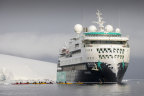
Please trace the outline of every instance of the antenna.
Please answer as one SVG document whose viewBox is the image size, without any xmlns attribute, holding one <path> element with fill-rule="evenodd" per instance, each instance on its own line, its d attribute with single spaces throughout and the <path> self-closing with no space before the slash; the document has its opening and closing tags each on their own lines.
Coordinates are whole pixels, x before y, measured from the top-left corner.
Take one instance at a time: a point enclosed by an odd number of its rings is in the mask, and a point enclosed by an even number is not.
<svg viewBox="0 0 144 96">
<path fill-rule="evenodd" d="M 85 26 L 85 18 L 84 15 L 85 17 L 84 12 L 84 8 L 82 8 L 82 25 Z"/>
<path fill-rule="evenodd" d="M 120 19 L 120 8 L 118 11 L 118 25 L 120 29 L 121 27 L 121 25 L 120 22 L 121 24 Z"/>
<path fill-rule="evenodd" d="M 102 13 L 98 10 L 97 9 L 96 15 L 98 19 L 98 21 L 93 21 L 93 23 L 95 23 L 99 25 L 99 31 L 102 32 L 104 31 L 104 27 L 103 24 L 105 23 L 102 19 L 104 18 L 101 17 Z"/>
</svg>

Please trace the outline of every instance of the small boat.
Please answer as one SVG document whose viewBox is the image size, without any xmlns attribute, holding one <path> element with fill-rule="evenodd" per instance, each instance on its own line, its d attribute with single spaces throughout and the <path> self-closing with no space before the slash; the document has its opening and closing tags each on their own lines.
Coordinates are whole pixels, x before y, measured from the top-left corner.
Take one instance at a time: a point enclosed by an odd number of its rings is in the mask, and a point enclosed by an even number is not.
<svg viewBox="0 0 144 96">
<path fill-rule="evenodd" d="M 30 83 L 28 82 L 24 83 L 20 82 L 15 82 L 17 83 L 12 83 L 12 85 L 19 85 L 32 84 L 53 84 L 53 82 L 38 82 L 40 83 L 34 82 Z"/>
</svg>

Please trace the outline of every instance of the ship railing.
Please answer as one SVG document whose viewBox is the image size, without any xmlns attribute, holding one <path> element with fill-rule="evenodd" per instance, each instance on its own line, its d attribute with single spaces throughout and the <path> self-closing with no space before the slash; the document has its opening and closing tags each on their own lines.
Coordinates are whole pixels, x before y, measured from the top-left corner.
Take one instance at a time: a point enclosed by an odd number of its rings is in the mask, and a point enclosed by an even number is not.
<svg viewBox="0 0 144 96">
<path fill-rule="evenodd" d="M 117 40 L 124 41 L 128 41 L 129 40 L 129 36 L 120 36 L 122 37 L 118 36 L 113 37 L 111 36 L 83 36 L 83 39 L 86 40 L 115 40 L 113 41 Z"/>
<path fill-rule="evenodd" d="M 83 37 L 125 37 L 129 38 L 129 35 L 83 35 Z"/>
</svg>

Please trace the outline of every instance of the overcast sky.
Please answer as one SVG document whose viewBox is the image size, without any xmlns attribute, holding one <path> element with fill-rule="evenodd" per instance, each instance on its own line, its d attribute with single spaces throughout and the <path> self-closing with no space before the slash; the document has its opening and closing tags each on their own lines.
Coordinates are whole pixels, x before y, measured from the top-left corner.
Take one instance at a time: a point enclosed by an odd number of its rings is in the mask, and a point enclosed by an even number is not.
<svg viewBox="0 0 144 96">
<path fill-rule="evenodd" d="M 69 40 L 69 38 L 75 35 L 73 28 L 75 24 L 79 23 L 85 26 L 90 26 L 92 21 L 96 20 L 95 14 L 97 9 L 102 10 L 103 15 L 105 24 L 110 24 L 114 26 L 114 28 L 120 27 L 121 31 L 123 35 L 129 35 L 130 39 L 131 55 L 131 65 L 129 69 L 131 73 L 135 68 L 132 66 L 139 66 L 141 67 L 141 70 L 143 70 L 141 66 L 143 66 L 144 68 L 143 61 L 144 54 L 143 50 L 144 46 L 143 40 L 144 42 L 144 36 L 143 38 L 144 33 L 143 29 L 144 17 L 144 0 L 0 0 L 0 53 L 13 55 L 30 58 L 37 59 L 45 61 L 57 62 L 58 53 L 60 48 L 64 45 L 64 42 Z M 140 73 L 143 71 L 136 70 Z M 139 62 L 138 65 L 135 65 Z M 142 75 L 138 76 L 141 77 Z"/>
</svg>

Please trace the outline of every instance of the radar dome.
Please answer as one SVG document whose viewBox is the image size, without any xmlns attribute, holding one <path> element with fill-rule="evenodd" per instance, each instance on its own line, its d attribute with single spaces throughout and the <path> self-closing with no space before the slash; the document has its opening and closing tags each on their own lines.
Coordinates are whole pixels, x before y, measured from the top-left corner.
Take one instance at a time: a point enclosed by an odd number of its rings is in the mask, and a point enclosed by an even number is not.
<svg viewBox="0 0 144 96">
<path fill-rule="evenodd" d="M 113 30 L 113 26 L 111 25 L 106 25 L 105 29 L 107 33 L 108 32 L 112 32 Z"/>
<path fill-rule="evenodd" d="M 118 28 L 116 28 L 116 33 L 120 33 L 120 29 Z"/>
<path fill-rule="evenodd" d="M 88 31 L 91 32 L 96 32 L 97 30 L 96 26 L 92 25 L 90 27 L 89 25 Z"/>
<path fill-rule="evenodd" d="M 81 33 L 83 30 L 83 28 L 81 24 L 76 24 L 74 27 L 75 32 L 77 33 Z"/>
</svg>

